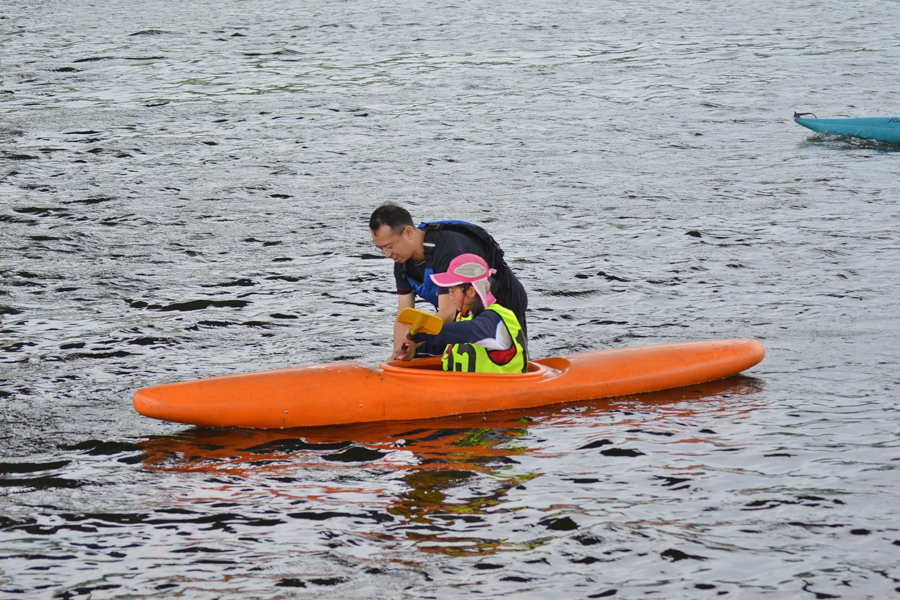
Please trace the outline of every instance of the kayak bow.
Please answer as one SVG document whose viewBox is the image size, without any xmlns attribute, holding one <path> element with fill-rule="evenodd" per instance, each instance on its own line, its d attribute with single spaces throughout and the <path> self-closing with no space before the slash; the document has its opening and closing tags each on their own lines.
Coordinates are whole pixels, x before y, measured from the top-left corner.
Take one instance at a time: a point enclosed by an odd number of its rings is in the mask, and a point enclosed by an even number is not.
<svg viewBox="0 0 900 600">
<path fill-rule="evenodd" d="M 828 119 L 804 118 L 798 117 L 795 112 L 795 122 L 811 130 L 821 133 L 854 137 L 892 143 L 900 143 L 900 116 L 888 117 Z"/>
<path fill-rule="evenodd" d="M 702 383 L 734 375 L 760 362 L 766 353 L 761 343 L 747 338 L 646 346 L 583 353 L 532 361 L 526 374 L 459 373 L 442 371 L 439 357 L 369 366 L 358 362 L 340 362 L 218 377 L 149 387 L 136 391 L 133 402 L 137 412 L 148 417 L 187 424 L 220 427 L 283 428 L 431 418 L 450 415 L 532 407 L 574 401 L 629 395 Z"/>
</svg>

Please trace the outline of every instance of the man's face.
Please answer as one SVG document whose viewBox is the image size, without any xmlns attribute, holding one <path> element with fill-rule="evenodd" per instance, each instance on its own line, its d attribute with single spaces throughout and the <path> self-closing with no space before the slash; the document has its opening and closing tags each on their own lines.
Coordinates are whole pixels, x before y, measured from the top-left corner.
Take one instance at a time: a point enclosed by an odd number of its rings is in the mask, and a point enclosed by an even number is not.
<svg viewBox="0 0 900 600">
<path fill-rule="evenodd" d="M 376 231 L 372 231 L 372 238 L 377 248 L 387 257 L 398 263 L 406 262 L 410 257 L 413 251 L 412 238 L 413 236 L 412 227 L 408 226 L 398 235 L 387 225 L 383 225 Z"/>
</svg>

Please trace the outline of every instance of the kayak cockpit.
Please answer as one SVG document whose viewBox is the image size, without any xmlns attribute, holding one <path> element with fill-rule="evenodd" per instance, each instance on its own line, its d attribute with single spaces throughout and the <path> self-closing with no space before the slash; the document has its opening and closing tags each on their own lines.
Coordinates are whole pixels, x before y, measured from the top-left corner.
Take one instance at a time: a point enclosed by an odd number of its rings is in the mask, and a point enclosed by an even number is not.
<svg viewBox="0 0 900 600">
<path fill-rule="evenodd" d="M 443 379 L 456 378 L 469 378 L 473 377 L 522 381 L 523 380 L 540 379 L 558 374 L 567 368 L 568 364 L 565 359 L 557 359 L 561 363 L 558 368 L 556 364 L 549 364 L 544 361 L 529 361 L 527 373 L 504 374 L 494 373 L 478 373 L 446 372 L 442 369 L 441 357 L 429 357 L 408 361 L 392 361 L 378 365 L 386 372 L 395 375 L 410 376 L 439 377 Z"/>
</svg>

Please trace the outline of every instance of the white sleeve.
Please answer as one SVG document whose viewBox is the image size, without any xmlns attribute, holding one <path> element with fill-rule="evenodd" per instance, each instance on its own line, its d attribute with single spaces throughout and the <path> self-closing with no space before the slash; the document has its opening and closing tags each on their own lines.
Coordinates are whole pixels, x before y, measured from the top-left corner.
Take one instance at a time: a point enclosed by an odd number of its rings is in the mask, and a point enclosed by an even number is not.
<svg viewBox="0 0 900 600">
<path fill-rule="evenodd" d="M 492 338 L 485 338 L 474 343 L 489 350 L 508 350 L 513 344 L 511 336 L 502 318 L 497 324 L 494 337 Z"/>
</svg>

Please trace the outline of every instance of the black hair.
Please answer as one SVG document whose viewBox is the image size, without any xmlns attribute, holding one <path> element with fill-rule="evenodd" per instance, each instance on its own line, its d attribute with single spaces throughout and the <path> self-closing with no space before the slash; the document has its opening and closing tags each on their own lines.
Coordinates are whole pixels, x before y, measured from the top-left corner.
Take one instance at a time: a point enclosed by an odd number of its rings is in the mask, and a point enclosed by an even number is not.
<svg viewBox="0 0 900 600">
<path fill-rule="evenodd" d="M 373 211 L 369 221 L 369 227 L 371 231 L 375 232 L 385 225 L 389 226 L 395 235 L 400 235 L 407 226 L 415 227 L 413 220 L 409 212 L 405 209 L 391 202 L 387 202 Z"/>
<path fill-rule="evenodd" d="M 471 311 L 474 318 L 481 314 L 485 309 L 485 307 L 480 294 L 476 291 L 476 295 L 472 307 Z M 473 284 L 466 283 L 459 286 L 463 293 L 466 293 L 469 288 L 474 288 Z"/>
<path fill-rule="evenodd" d="M 478 317 L 485 309 L 485 307 L 480 294 L 476 293 L 476 296 L 472 308 L 472 312 L 473 318 Z"/>
</svg>

